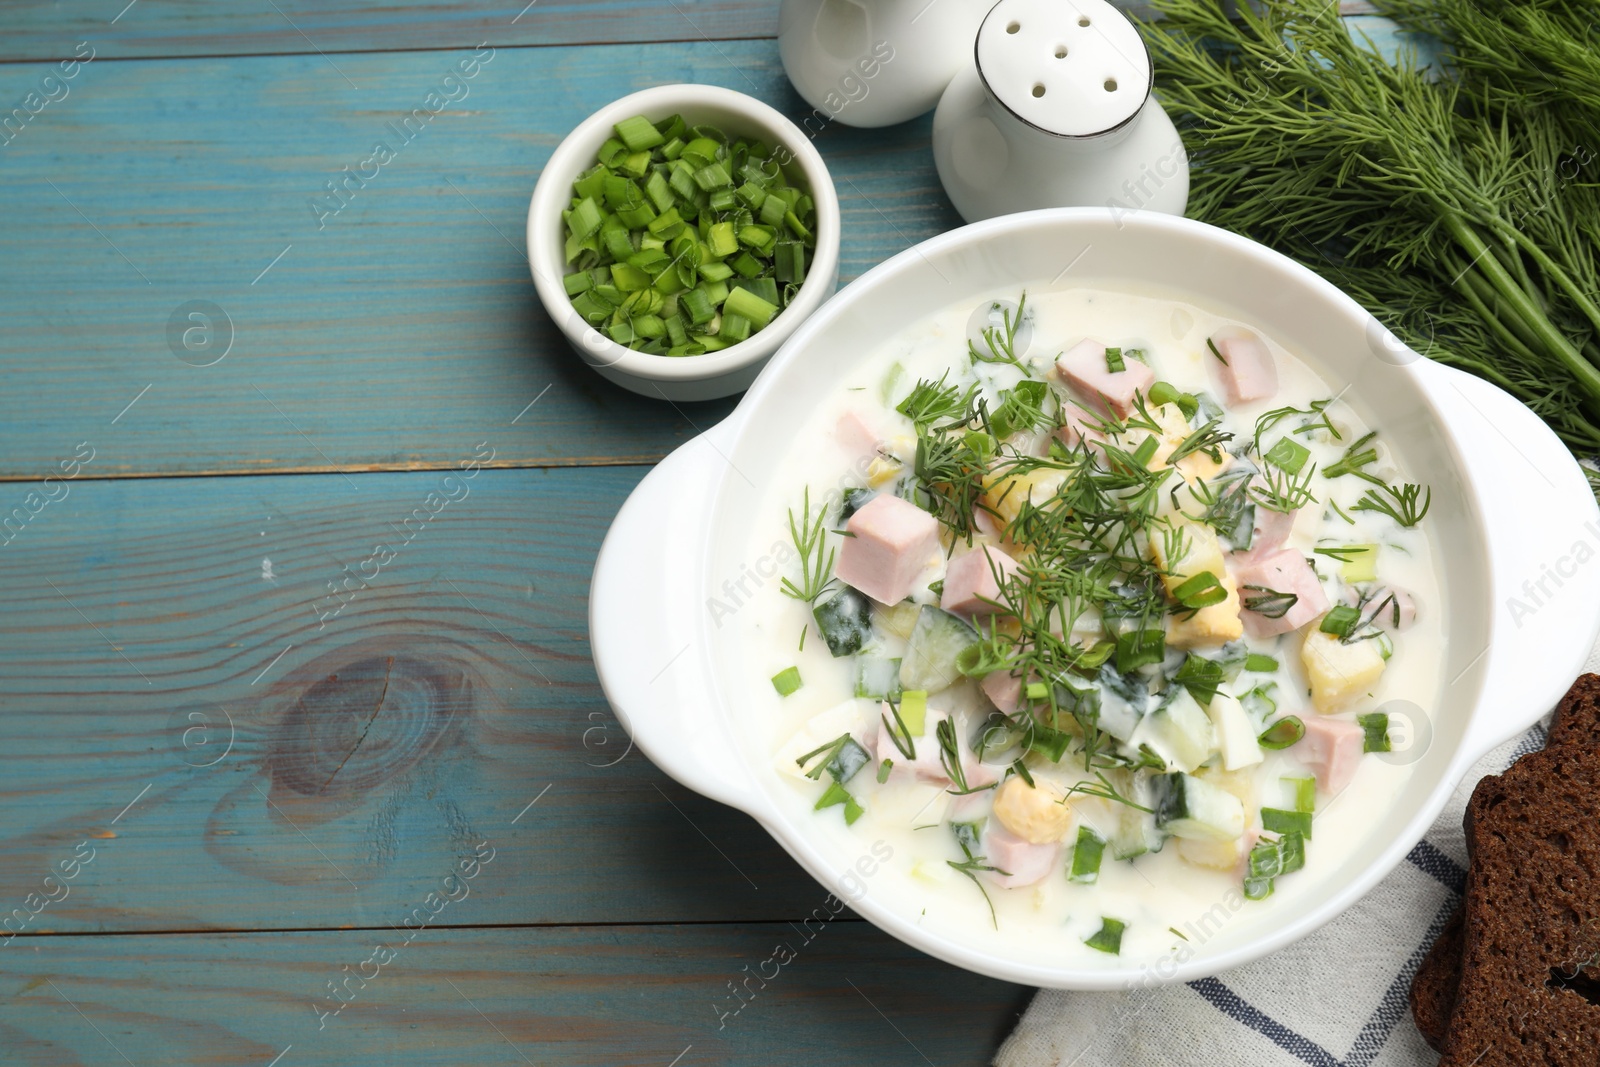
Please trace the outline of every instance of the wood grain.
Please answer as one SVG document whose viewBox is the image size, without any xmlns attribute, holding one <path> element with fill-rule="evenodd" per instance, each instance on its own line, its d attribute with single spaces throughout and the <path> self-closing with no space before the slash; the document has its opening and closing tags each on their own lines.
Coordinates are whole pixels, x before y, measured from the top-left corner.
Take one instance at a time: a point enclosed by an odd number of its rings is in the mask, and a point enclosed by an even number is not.
<svg viewBox="0 0 1600 1067">
<path fill-rule="evenodd" d="M 623 393 L 577 362 L 536 301 L 522 248 L 527 201 L 544 160 L 566 132 L 600 105 L 634 89 L 670 81 L 709 82 L 752 93 L 798 120 L 810 113 L 785 81 L 771 40 L 594 48 L 499 49 L 442 112 L 333 215 L 313 213 L 309 203 L 346 167 L 358 168 L 379 139 L 401 146 L 389 127 L 422 103 L 467 52 L 343 55 L 332 62 L 319 55 L 87 64 L 73 81 L 70 95 L 40 112 L 0 153 L 8 204 L 7 256 L 0 257 L 0 357 L 8 386 L 0 394 L 0 478 L 38 479 L 87 436 L 104 443 L 92 473 L 98 476 L 435 468 L 449 466 L 469 443 L 494 434 L 499 466 L 651 462 L 724 415 L 731 402 L 676 406 Z M 817 138 L 843 200 L 842 276 L 847 280 L 904 247 L 959 223 L 935 178 L 925 119 L 881 132 L 829 126 Z M 225 332 L 214 312 L 212 347 L 181 361 L 169 341 L 168 324 L 190 301 L 210 301 L 231 320 L 232 350 L 212 366 Z M 0 101 L 25 95 L 46 68 L 25 64 L 0 67 Z"/>
<path fill-rule="evenodd" d="M 302 53 L 310 54 L 476 47 L 485 40 L 498 46 L 586 44 L 769 37 L 777 33 L 778 5 L 767 0 L 584 0 L 511 0 L 490 4 L 451 0 L 275 0 L 271 4 L 173 3 L 156 0 L 92 0 L 83 4 L 7 5 L 0 37 L 0 60 L 50 59 L 70 54 L 78 40 L 92 40 L 108 57 L 133 58 Z"/>
<path fill-rule="evenodd" d="M 674 1065 L 975 1064 L 986 1061 L 1030 992 L 931 961 L 865 924 L 825 916 L 808 923 L 496 930 L 428 929 L 407 944 L 393 930 L 286 934 L 31 938 L 0 953 L 0 1043 L 8 1067 L 96 1064 L 173 1065 L 404 1065 L 422 1067 L 630 1064 Z M 395 954 L 382 966 L 372 952 L 380 943 Z"/>
<path fill-rule="evenodd" d="M 587 639 L 587 585 L 595 553 L 611 517 L 642 472 L 638 467 L 441 473 L 74 481 L 0 547 L 0 584 L 7 601 L 0 632 L 0 917 L 23 905 L 84 841 L 94 852 L 62 898 L 30 918 L 26 932 L 317 928 L 395 923 L 484 841 L 499 852 L 495 867 L 457 921 L 475 924 L 779 919 L 805 913 L 824 893 L 750 818 L 682 790 L 630 748 L 596 684 Z"/>
</svg>

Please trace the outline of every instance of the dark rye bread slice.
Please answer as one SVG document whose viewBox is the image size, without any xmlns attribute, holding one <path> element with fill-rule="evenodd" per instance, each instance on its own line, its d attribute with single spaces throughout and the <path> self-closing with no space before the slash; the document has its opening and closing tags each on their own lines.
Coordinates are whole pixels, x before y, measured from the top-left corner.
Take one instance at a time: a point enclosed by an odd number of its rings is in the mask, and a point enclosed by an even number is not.
<svg viewBox="0 0 1600 1067">
<path fill-rule="evenodd" d="M 1446 1032 L 1459 987 L 1465 928 L 1463 906 L 1452 915 L 1421 964 L 1410 988 L 1410 1002 L 1417 1027 L 1428 1044 L 1437 1051 L 1443 1051 Z M 1590 752 L 1600 748 L 1600 685 L 1600 676 L 1589 674 L 1578 678 L 1558 707 L 1546 745 L 1546 751 L 1571 743 L 1586 746 Z"/>
<path fill-rule="evenodd" d="M 1443 1051 L 1445 1036 L 1457 995 L 1464 941 L 1464 916 L 1462 907 L 1458 907 L 1451 916 L 1422 962 L 1410 988 L 1410 1004 L 1416 1025 L 1427 1044 L 1436 1051 Z"/>
<path fill-rule="evenodd" d="M 1502 775 L 1481 780 L 1468 803 L 1465 823 L 1469 865 L 1459 987 L 1445 1038 L 1440 1067 L 1596 1067 L 1600 1062 L 1600 742 L 1600 678 L 1584 675 L 1564 699 L 1547 749 L 1524 756 Z"/>
</svg>

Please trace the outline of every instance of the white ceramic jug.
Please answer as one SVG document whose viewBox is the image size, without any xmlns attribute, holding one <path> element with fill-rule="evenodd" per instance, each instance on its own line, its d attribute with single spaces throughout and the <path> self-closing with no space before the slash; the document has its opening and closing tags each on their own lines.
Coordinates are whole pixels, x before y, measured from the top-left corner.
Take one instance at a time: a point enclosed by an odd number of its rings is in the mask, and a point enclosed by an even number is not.
<svg viewBox="0 0 1600 1067">
<path fill-rule="evenodd" d="M 1105 0 L 999 0 L 978 28 L 974 59 L 949 84 L 934 115 L 933 142 L 938 174 L 957 211 L 969 222 L 1018 211 L 1057 206 L 1094 206 L 1129 212 L 1142 209 L 1182 215 L 1188 198 L 1188 162 L 1182 141 L 1168 116 L 1151 94 L 1153 67 L 1139 32 L 1125 16 Z"/>
<path fill-rule="evenodd" d="M 815 111 L 800 123 L 813 136 L 833 120 L 855 127 L 879 127 L 906 121 L 933 109 L 953 76 L 970 63 L 971 42 L 990 0 L 782 0 L 779 27 L 779 52 L 790 82 Z"/>
</svg>

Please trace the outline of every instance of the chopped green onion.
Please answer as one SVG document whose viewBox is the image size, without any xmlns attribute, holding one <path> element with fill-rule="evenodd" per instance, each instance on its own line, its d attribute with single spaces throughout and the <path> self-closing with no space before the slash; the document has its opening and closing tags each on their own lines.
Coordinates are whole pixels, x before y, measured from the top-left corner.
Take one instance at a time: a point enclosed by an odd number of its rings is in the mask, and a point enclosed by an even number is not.
<svg viewBox="0 0 1600 1067">
<path fill-rule="evenodd" d="M 1189 652 L 1177 672 L 1172 677 L 1173 683 L 1184 686 L 1199 703 L 1208 708 L 1224 678 L 1224 670 L 1221 664 Z"/>
<path fill-rule="evenodd" d="M 1126 370 L 1121 348 L 1117 347 L 1107 347 L 1104 354 L 1108 373 L 1120 373 Z"/>
<path fill-rule="evenodd" d="M 1101 929 L 1083 941 L 1087 946 L 1112 955 L 1120 955 L 1121 944 L 1126 924 L 1119 920 L 1103 916 Z"/>
<path fill-rule="evenodd" d="M 642 115 L 635 115 L 611 126 L 630 152 L 642 152 L 646 149 L 652 149 L 666 140 L 651 122 Z"/>
<path fill-rule="evenodd" d="M 1029 725 L 1025 747 L 1030 751 L 1039 753 L 1054 762 L 1059 762 L 1066 752 L 1072 741 L 1072 735 L 1037 723 L 1033 723 Z"/>
<path fill-rule="evenodd" d="M 1264 829 L 1270 832 L 1281 834 L 1297 833 L 1310 840 L 1312 834 L 1312 813 L 1303 811 L 1289 811 L 1282 809 L 1263 807 L 1261 811 L 1262 824 Z"/>
<path fill-rule="evenodd" d="M 1190 577 L 1176 587 L 1172 592 L 1173 596 L 1184 608 L 1194 610 L 1221 603 L 1228 598 L 1228 593 L 1219 580 L 1211 571 L 1204 571 Z"/>
<path fill-rule="evenodd" d="M 1075 846 L 1074 846 L 1069 876 L 1070 881 L 1083 884 L 1091 884 L 1097 881 L 1102 863 L 1105 841 L 1098 833 L 1086 826 L 1080 826 Z"/>
<path fill-rule="evenodd" d="M 766 327 L 797 296 L 816 245 L 815 202 L 772 162 L 782 154 L 760 141 L 727 136 L 710 125 L 690 129 L 679 115 L 655 123 L 642 114 L 617 123 L 591 166 L 573 181 L 572 197 L 562 212 L 566 261 L 572 266 L 562 281 L 577 314 L 615 340 L 649 354 L 685 356 L 728 348 Z M 633 298 L 647 290 L 654 299 L 646 303 Z"/>
<path fill-rule="evenodd" d="M 1305 736 L 1305 723 L 1297 716 L 1286 716 L 1270 725 L 1259 735 L 1258 742 L 1261 747 L 1271 750 L 1280 750 L 1288 748 L 1300 741 Z"/>
<path fill-rule="evenodd" d="M 746 289 L 738 288 L 730 292 L 724 304 L 724 313 L 740 315 L 750 320 L 758 329 L 767 325 L 778 312 L 778 308 Z"/>
<path fill-rule="evenodd" d="M 1283 835 L 1278 844 L 1280 854 L 1282 873 L 1287 874 L 1302 869 L 1305 864 L 1305 837 L 1297 833 L 1291 832 Z"/>
<path fill-rule="evenodd" d="M 1347 638 L 1360 621 L 1360 611 L 1351 605 L 1336 605 L 1326 614 L 1319 625 L 1320 631 L 1343 639 Z"/>
<path fill-rule="evenodd" d="M 1165 631 L 1158 628 L 1147 628 L 1120 634 L 1115 641 L 1116 670 L 1122 674 L 1127 674 L 1140 667 L 1161 662 L 1165 657 Z"/>
<path fill-rule="evenodd" d="M 693 289 L 679 296 L 679 307 L 688 317 L 691 324 L 700 325 L 709 322 L 716 314 L 716 309 L 706 293 L 699 289 Z"/>
<path fill-rule="evenodd" d="M 1339 550 L 1342 554 L 1340 576 L 1345 583 L 1358 583 L 1374 581 L 1377 576 L 1377 562 L 1380 546 L 1376 544 L 1347 545 Z"/>
<path fill-rule="evenodd" d="M 788 204 L 781 196 L 771 195 L 763 203 L 758 214 L 759 219 L 764 225 L 775 228 L 783 223 L 788 211 Z"/>
<path fill-rule="evenodd" d="M 1149 462 L 1154 456 L 1158 448 L 1157 439 L 1153 436 L 1146 436 L 1132 454 L 1133 460 L 1142 468 L 1148 468 Z"/>
<path fill-rule="evenodd" d="M 1392 751 L 1392 742 L 1388 735 L 1389 721 L 1388 714 L 1381 712 L 1358 715 L 1357 721 L 1364 731 L 1364 740 L 1363 751 L 1367 753 Z"/>
<path fill-rule="evenodd" d="M 844 818 L 847 825 L 852 825 L 865 810 L 854 797 L 837 782 L 832 782 L 816 803 L 813 809 L 818 811 L 841 804 L 845 807 Z"/>
<path fill-rule="evenodd" d="M 787 697 L 799 689 L 803 683 L 797 666 L 790 666 L 772 677 L 772 684 L 781 697 Z"/>
<path fill-rule="evenodd" d="M 1280 781 L 1291 789 L 1294 803 L 1294 810 L 1309 813 L 1315 811 L 1316 783 L 1315 777 L 1305 776 L 1283 777 Z"/>
<path fill-rule="evenodd" d="M 1264 456 L 1265 461 L 1291 475 L 1299 475 L 1310 455 L 1309 450 L 1299 443 L 1285 436 L 1279 440 Z"/>
<path fill-rule="evenodd" d="M 1176 387 L 1165 381 L 1157 381 L 1151 387 L 1148 394 L 1149 403 L 1161 406 L 1171 403 L 1177 405 L 1186 418 L 1193 418 L 1199 410 L 1199 399 L 1192 394 L 1179 391 Z"/>
<path fill-rule="evenodd" d="M 1050 692 L 1050 688 L 1048 684 L 1043 682 L 1032 682 L 1027 685 L 1025 689 L 1025 694 L 1028 699 L 1038 701 L 1046 699 Z"/>
<path fill-rule="evenodd" d="M 901 693 L 899 708 L 900 718 L 912 738 L 923 736 L 926 727 L 927 692 L 923 690 L 908 690 Z"/>
<path fill-rule="evenodd" d="M 893 760 L 890 758 L 886 758 L 881 761 L 876 777 L 877 783 L 882 784 L 886 782 L 893 768 Z"/>
<path fill-rule="evenodd" d="M 585 238 L 599 229 L 603 220 L 602 212 L 594 199 L 586 197 L 574 206 L 567 219 L 568 230 L 571 236 L 578 239 Z"/>
</svg>

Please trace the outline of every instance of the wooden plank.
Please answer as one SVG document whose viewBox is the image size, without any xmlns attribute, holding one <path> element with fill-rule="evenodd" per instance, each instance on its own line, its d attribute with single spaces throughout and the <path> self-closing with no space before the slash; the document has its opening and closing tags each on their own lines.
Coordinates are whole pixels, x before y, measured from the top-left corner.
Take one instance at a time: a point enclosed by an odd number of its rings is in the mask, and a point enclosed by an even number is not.
<svg viewBox="0 0 1600 1067">
<path fill-rule="evenodd" d="M 492 5 L 455 0 L 280 0 L 260 5 L 97 0 L 88 4 L 8 5 L 0 21 L 0 61 L 56 58 L 70 54 L 78 41 L 91 40 L 100 54 L 110 58 L 131 58 L 302 53 L 331 53 L 474 47 L 486 41 L 498 46 L 711 40 L 773 36 L 777 26 L 777 5 L 753 0 L 673 0 L 671 4 L 638 0 L 538 0 L 530 5 L 521 0 Z"/>
<path fill-rule="evenodd" d="M 606 525 L 643 471 L 639 467 L 435 473 L 63 482 L 27 525 L 0 533 L 0 580 L 8 604 L 0 628 L 0 917 L 27 905 L 26 932 L 365 927 L 397 922 L 482 842 L 498 852 L 493 868 L 454 923 L 535 923 L 779 919 L 807 912 L 824 893 L 750 818 L 680 789 L 629 747 L 597 687 L 587 641 L 587 580 Z M 77 853 L 89 856 L 64 899 L 45 906 L 46 881 Z M 8 507 L 24 488 L 6 486 Z"/>
<path fill-rule="evenodd" d="M 8 204 L 7 254 L 0 261 L 0 364 L 8 386 L 0 395 L 0 478 L 40 478 L 87 436 L 104 443 L 93 467 L 96 475 L 438 468 L 493 432 L 499 465 L 650 462 L 729 411 L 729 402 L 674 407 L 612 388 L 576 360 L 537 304 L 522 249 L 526 204 L 540 168 L 563 134 L 598 106 L 630 90 L 668 81 L 708 82 L 751 92 L 798 120 L 810 113 L 785 81 L 771 40 L 597 48 L 500 49 L 456 93 L 467 93 L 405 145 L 389 126 L 422 104 L 466 53 L 448 52 L 92 63 L 81 68 L 69 96 L 39 113 L 0 153 Z M 817 138 L 844 201 L 843 276 L 851 278 L 893 253 L 959 222 L 936 182 L 925 119 L 881 132 L 830 126 Z M 231 320 L 233 345 L 221 361 L 204 367 L 224 335 L 218 318 L 211 348 L 184 361 L 175 356 L 190 301 L 210 301 Z M 382 138 L 397 154 L 334 215 L 313 213 L 311 200 L 346 167 L 358 168 Z M 0 100 L 23 97 L 44 67 L 0 66 Z"/>
<path fill-rule="evenodd" d="M 606 1064 L 875 1064 L 985 1064 L 1032 991 L 962 972 L 912 951 L 864 923 L 824 917 L 807 924 L 476 930 L 428 929 L 408 944 L 391 930 L 285 934 L 30 938 L 0 953 L 0 1047 L 14 1067 L 75 1064 L 243 1064 L 441 1067 Z M 394 955 L 372 955 L 380 943 Z"/>
</svg>

